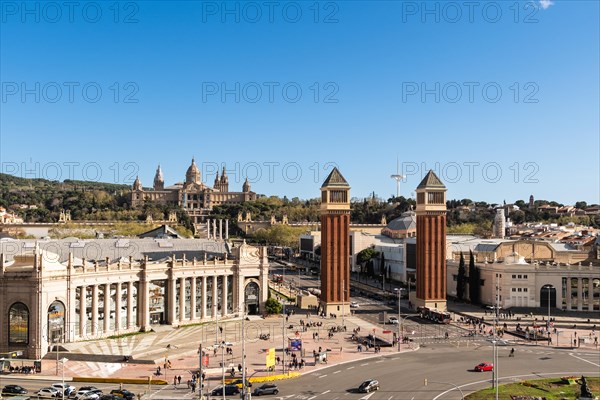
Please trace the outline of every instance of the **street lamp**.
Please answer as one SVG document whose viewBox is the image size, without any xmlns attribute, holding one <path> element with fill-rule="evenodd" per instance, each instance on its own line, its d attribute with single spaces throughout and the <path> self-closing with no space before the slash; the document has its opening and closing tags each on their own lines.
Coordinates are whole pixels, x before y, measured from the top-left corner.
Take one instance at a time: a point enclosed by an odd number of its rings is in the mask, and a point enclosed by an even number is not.
<svg viewBox="0 0 600 400">
<path fill-rule="evenodd" d="M 60 361 L 62 365 L 62 400 L 66 399 L 65 398 L 65 364 L 68 360 L 68 359 L 63 357 Z"/>
<path fill-rule="evenodd" d="M 398 296 L 398 339 L 397 337 L 398 343 L 398 349 L 399 353 L 401 351 L 402 331 L 402 327 L 401 306 L 401 291 L 398 287 L 394 290 L 397 292 Z"/>
<path fill-rule="evenodd" d="M 551 291 L 554 287 L 553 285 L 547 284 L 542 287 L 542 288 L 547 290 L 547 294 L 548 314 L 547 324 L 548 340 L 548 345 L 550 345 L 550 334 L 551 336 L 550 329 L 550 312 L 551 304 L 550 306 L 551 300 L 550 302 L 551 295 Z"/>
<path fill-rule="evenodd" d="M 1 377 L 3 373 L 4 369 L 4 363 L 5 359 L 4 358 L 0 358 L 0 399 L 2 399 L 2 392 L 1 387 L 2 389 L 1 381 Z"/>
</svg>

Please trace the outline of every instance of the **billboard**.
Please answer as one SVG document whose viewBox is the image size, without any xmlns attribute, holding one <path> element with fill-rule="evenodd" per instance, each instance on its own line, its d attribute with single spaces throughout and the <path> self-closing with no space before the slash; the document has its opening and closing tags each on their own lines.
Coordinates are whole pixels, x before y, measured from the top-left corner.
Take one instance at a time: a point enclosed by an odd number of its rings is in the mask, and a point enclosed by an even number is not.
<svg viewBox="0 0 600 400">
<path fill-rule="evenodd" d="M 270 348 L 267 350 L 266 359 L 266 366 L 267 368 L 274 367 L 275 365 L 275 348 Z"/>
</svg>

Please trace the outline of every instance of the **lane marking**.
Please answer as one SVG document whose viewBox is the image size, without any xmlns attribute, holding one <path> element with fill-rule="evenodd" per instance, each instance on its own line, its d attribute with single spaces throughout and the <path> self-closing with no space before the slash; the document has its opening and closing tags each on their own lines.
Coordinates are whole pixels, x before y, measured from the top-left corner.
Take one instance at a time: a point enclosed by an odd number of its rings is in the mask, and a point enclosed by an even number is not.
<svg viewBox="0 0 600 400">
<path fill-rule="evenodd" d="M 327 376 L 327 374 L 326 374 L 319 376 L 319 379 L 323 378 Z"/>
<path fill-rule="evenodd" d="M 356 367 L 352 366 L 345 369 L 349 370 L 354 368 Z"/>
<path fill-rule="evenodd" d="M 327 391 L 321 393 L 321 395 L 329 393 L 331 390 L 327 390 Z"/>
<path fill-rule="evenodd" d="M 340 370 L 333 372 L 333 374 L 336 374 L 341 372 L 341 370 Z"/>
<path fill-rule="evenodd" d="M 365 366 L 370 364 L 368 363 L 362 363 L 364 364 L 360 364 L 360 366 Z"/>
<path fill-rule="evenodd" d="M 591 361 L 585 359 L 577 356 L 573 354 L 570 354 L 571 356 L 580 360 L 591 364 L 595 366 L 600 367 L 600 364 L 595 363 Z"/>
</svg>

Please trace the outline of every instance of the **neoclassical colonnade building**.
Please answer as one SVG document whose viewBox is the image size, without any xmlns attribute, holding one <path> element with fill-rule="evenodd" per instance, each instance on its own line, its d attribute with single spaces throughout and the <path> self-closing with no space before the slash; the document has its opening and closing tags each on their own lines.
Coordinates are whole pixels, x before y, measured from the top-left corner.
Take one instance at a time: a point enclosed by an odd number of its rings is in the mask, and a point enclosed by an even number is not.
<svg viewBox="0 0 600 400">
<path fill-rule="evenodd" d="M 261 313 L 268 295 L 268 261 L 266 248 L 240 244 L 231 248 L 227 242 L 196 239 L 105 239 L 85 240 L 71 239 L 41 241 L 4 239 L 0 241 L 0 353 L 22 351 L 25 358 L 34 359 L 42 358 L 54 343 L 72 342 L 99 338 L 131 332 L 149 330 L 153 324 L 183 325 L 235 315 L 241 311 L 244 303 L 249 314 Z"/>
</svg>

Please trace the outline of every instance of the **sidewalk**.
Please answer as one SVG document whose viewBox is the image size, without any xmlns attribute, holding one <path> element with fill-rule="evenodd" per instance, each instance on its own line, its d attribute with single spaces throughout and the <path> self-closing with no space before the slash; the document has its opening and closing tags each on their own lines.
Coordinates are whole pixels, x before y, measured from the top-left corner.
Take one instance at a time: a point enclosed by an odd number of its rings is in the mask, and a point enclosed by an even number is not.
<svg viewBox="0 0 600 400">
<path fill-rule="evenodd" d="M 599 350 L 600 346 L 595 340 L 600 340 L 600 318 L 597 313 L 581 314 L 581 312 L 573 312 L 558 310 L 551 310 L 551 341 L 551 348 L 573 348 Z M 501 315 L 498 322 L 501 328 L 505 323 L 509 330 L 514 330 L 519 323 L 522 328 L 536 326 L 545 328 L 548 315 L 546 311 L 539 308 L 523 309 L 514 309 L 515 314 L 511 319 Z M 455 314 L 453 319 L 455 323 L 461 316 L 482 319 L 489 327 L 493 322 L 493 311 L 484 309 L 478 306 L 462 303 L 447 302 L 449 311 Z M 505 334 L 505 338 L 515 339 L 519 344 L 533 346 L 548 346 L 547 340 L 531 341 L 518 338 L 509 334 Z M 553 332 L 556 327 L 557 333 Z"/>
<path fill-rule="evenodd" d="M 198 347 L 201 341 L 205 349 L 214 344 L 216 340 L 225 341 L 232 351 L 230 356 L 219 350 L 209 350 L 209 365 L 203 369 L 209 379 L 222 380 L 222 361 L 224 361 L 226 379 L 231 377 L 227 370 L 233 367 L 236 371 L 235 378 L 242 378 L 237 368 L 242 361 L 241 319 L 218 322 L 224 331 L 216 331 L 214 323 L 199 326 L 175 328 L 122 338 L 79 343 L 70 350 L 96 355 L 101 351 L 133 355 L 133 361 L 128 363 L 115 363 L 80 361 L 68 361 L 65 367 L 65 376 L 115 378 L 162 379 L 170 382 L 174 376 L 181 376 L 184 382 L 191 378 L 191 373 L 199 369 Z M 301 339 L 303 352 L 296 352 L 298 359 L 305 359 L 305 367 L 300 370 L 292 368 L 291 372 L 308 373 L 327 366 L 390 354 L 398 353 L 397 347 L 381 348 L 380 354 L 370 350 L 358 352 L 357 343 L 351 339 L 352 331 L 360 326 L 360 334 L 365 336 L 374 330 L 381 331 L 380 327 L 352 316 L 325 319 L 304 313 L 290 316 L 285 324 L 282 317 L 255 318 L 244 322 L 247 377 L 262 377 L 283 373 L 282 361 L 271 373 L 265 367 L 268 348 L 274 348 L 277 356 L 283 361 L 284 355 L 282 351 L 284 325 L 288 339 Z M 42 363 L 42 373 L 34 375 L 14 374 L 20 378 L 45 379 L 56 378 L 56 360 L 46 358 Z M 136 355 L 149 354 L 158 357 L 155 364 L 135 363 Z M 312 352 L 320 350 L 327 353 L 327 363 L 315 363 Z M 331 339 L 328 338 L 329 328 L 342 326 L 342 322 L 346 327 L 346 332 L 336 332 Z M 299 320 L 322 325 L 308 328 L 303 332 Z M 171 362 L 172 368 L 165 370 L 163 366 L 165 357 Z M 403 344 L 402 352 L 413 351 L 417 348 Z M 258 339 L 261 333 L 269 333 L 269 340 Z M 160 376 L 154 375 L 159 364 L 162 370 Z M 69 358 L 70 353 L 64 352 L 59 356 Z M 291 353 L 285 357 L 287 364 L 291 359 Z M 313 333 L 318 333 L 317 337 L 313 338 Z M 287 365 L 286 372 L 290 372 Z"/>
</svg>

